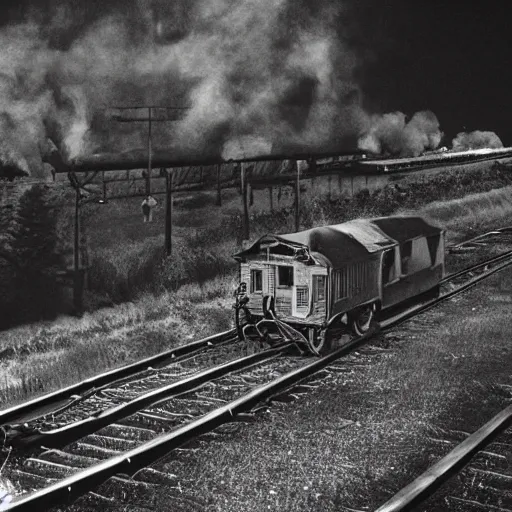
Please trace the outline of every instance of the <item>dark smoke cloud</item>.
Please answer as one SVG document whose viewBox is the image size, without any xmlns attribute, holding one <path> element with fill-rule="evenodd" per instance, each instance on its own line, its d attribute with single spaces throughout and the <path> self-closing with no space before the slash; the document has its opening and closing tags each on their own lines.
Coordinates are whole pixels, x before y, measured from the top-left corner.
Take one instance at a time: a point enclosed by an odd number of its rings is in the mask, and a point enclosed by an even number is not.
<svg viewBox="0 0 512 512">
<path fill-rule="evenodd" d="M 411 157 L 420 155 L 426 150 L 432 150 L 437 148 L 443 136 L 438 119 L 432 111 L 421 111 L 415 113 L 407 123 L 405 113 L 398 112 L 369 116 L 368 126 L 363 135 L 359 138 L 358 147 L 363 150 L 372 153 L 392 156 Z"/>
<path fill-rule="evenodd" d="M 121 123 L 114 118 L 121 112 L 105 108 L 117 105 L 159 105 L 191 107 L 173 121 L 156 123 L 153 129 L 153 146 L 170 150 L 180 158 L 222 154 L 226 158 L 290 150 L 313 151 L 355 149 L 357 137 L 361 148 L 380 153 L 409 156 L 437 147 L 442 136 L 436 116 L 430 112 L 417 112 L 408 123 L 400 112 L 370 117 L 362 107 L 362 95 L 355 78 L 360 62 L 353 44 L 358 3 L 353 0 L 93 0 L 84 3 L 73 0 L 21 0 L 4 9 L 6 22 L 0 29 L 0 153 L 37 175 L 43 173 L 42 155 L 48 149 L 48 136 L 67 158 L 101 151 L 118 152 L 144 148 L 147 143 L 147 122 Z M 142 111 L 123 112 L 128 117 L 145 116 Z"/>
<path fill-rule="evenodd" d="M 471 132 L 459 132 L 452 142 L 453 150 L 460 151 L 487 148 L 499 148 L 503 147 L 503 144 L 499 137 L 492 131 L 479 131 L 478 130 Z"/>
<path fill-rule="evenodd" d="M 158 125 L 154 130 L 155 146 L 171 147 L 184 154 L 197 155 L 207 150 L 222 152 L 229 158 L 231 149 L 243 142 L 245 152 L 257 151 L 263 147 L 299 147 L 317 150 L 338 144 L 348 136 L 355 136 L 365 124 L 365 116 L 360 106 L 358 87 L 353 78 L 356 59 L 335 32 L 344 15 L 343 5 L 334 1 L 280 0 L 183 0 L 172 2 L 145 0 L 94 2 L 93 8 L 77 8 L 75 2 L 46 0 L 45 5 L 27 2 L 9 24 L 0 29 L 2 52 L 0 59 L 0 108 L 4 121 L 0 125 L 5 146 L 22 161 L 23 157 L 36 172 L 42 168 L 40 151 L 48 135 L 68 157 L 101 150 L 118 151 L 145 147 L 147 128 L 145 124 L 117 124 L 104 106 L 141 104 L 190 105 L 182 120 Z"/>
</svg>

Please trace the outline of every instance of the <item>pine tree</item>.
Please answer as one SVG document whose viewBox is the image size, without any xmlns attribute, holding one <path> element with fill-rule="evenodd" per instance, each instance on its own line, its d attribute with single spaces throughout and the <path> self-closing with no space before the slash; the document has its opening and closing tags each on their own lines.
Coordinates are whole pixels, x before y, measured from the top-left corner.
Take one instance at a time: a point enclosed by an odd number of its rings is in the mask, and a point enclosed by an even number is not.
<svg viewBox="0 0 512 512">
<path fill-rule="evenodd" d="M 15 258 L 14 272 L 15 278 L 15 301 L 16 317 L 23 321 L 49 317 L 53 316 L 58 310 L 59 304 L 59 287 L 56 276 L 56 272 L 63 267 L 63 256 L 58 252 L 57 219 L 58 211 L 55 198 L 49 188 L 44 185 L 34 185 L 21 196 L 18 207 L 15 225 L 11 231 L 12 238 L 11 247 L 12 254 Z"/>
</svg>

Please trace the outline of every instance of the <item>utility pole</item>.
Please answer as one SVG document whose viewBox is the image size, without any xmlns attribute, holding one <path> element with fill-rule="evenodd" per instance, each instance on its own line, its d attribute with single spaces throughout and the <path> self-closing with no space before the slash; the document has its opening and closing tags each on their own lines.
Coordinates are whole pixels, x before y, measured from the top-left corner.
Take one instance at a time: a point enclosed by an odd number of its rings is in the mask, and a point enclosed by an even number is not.
<svg viewBox="0 0 512 512">
<path fill-rule="evenodd" d="M 81 183 L 74 172 L 68 172 L 68 178 L 71 185 L 75 190 L 74 232 L 73 233 L 73 304 L 74 314 L 80 316 L 83 311 L 83 294 L 85 282 L 85 273 L 88 263 L 86 254 L 83 262 L 81 258 L 82 244 L 81 219 L 81 207 L 86 202 L 82 198 L 82 190 L 86 191 L 85 187 L 92 182 L 96 176 L 97 172 L 85 177 Z"/>
<path fill-rule="evenodd" d="M 82 270 L 80 267 L 80 219 L 80 187 L 75 185 L 75 206 L 74 229 L 73 263 L 73 278 L 74 282 L 73 291 L 73 308 L 75 314 L 80 315 L 83 309 L 83 275 Z"/>
<path fill-rule="evenodd" d="M 172 252 L 172 221 L 173 199 L 172 191 L 173 187 L 173 174 L 172 169 L 170 172 L 166 170 L 166 206 L 165 229 L 165 251 L 167 257 L 171 256 Z"/>
<path fill-rule="evenodd" d="M 243 240 L 249 240 L 250 235 L 249 222 L 249 212 L 248 207 L 246 169 L 245 168 L 246 165 L 243 161 L 241 164 L 241 187 L 242 191 L 243 211 Z"/>
<path fill-rule="evenodd" d="M 217 206 L 221 206 L 222 204 L 221 191 L 221 164 L 217 164 L 217 195 L 216 204 Z"/>
<path fill-rule="evenodd" d="M 151 183 L 152 161 L 152 108 L 148 106 L 148 173 L 146 183 L 146 195 L 150 195 L 151 191 Z"/>
<path fill-rule="evenodd" d="M 167 113 L 168 110 L 177 111 L 186 110 L 191 107 L 179 107 L 150 105 L 135 105 L 133 106 L 120 106 L 110 107 L 110 109 L 123 111 L 132 110 L 147 110 L 147 117 L 114 115 L 113 117 L 116 121 L 123 122 L 148 122 L 148 158 L 146 182 L 145 190 L 147 195 L 151 195 L 152 154 L 153 150 L 152 145 L 152 128 L 154 122 L 167 122 L 174 121 L 178 118 L 168 118 Z M 162 119 L 157 113 L 155 116 L 154 109 L 165 110 L 166 114 Z"/>
<path fill-rule="evenodd" d="M 168 110 L 177 111 L 186 110 L 191 107 L 178 107 L 147 105 L 137 105 L 129 107 L 125 106 L 121 107 L 113 107 L 111 108 L 123 111 L 130 110 L 147 109 L 147 117 L 129 116 L 115 116 L 115 119 L 120 122 L 148 122 L 148 153 L 147 174 L 145 181 L 145 188 L 146 196 L 151 194 L 152 156 L 153 151 L 152 142 L 152 126 L 154 122 L 167 122 L 176 120 L 178 118 L 169 118 L 167 115 Z M 168 257 L 172 254 L 172 201 L 173 173 L 166 170 L 166 209 L 165 232 L 165 252 Z M 166 114 L 164 117 L 159 117 L 158 112 L 154 112 L 155 109 L 165 110 Z"/>
<path fill-rule="evenodd" d="M 295 195 L 295 231 L 298 232 L 300 228 L 300 162 L 298 159 L 296 162 L 296 172 Z"/>
</svg>

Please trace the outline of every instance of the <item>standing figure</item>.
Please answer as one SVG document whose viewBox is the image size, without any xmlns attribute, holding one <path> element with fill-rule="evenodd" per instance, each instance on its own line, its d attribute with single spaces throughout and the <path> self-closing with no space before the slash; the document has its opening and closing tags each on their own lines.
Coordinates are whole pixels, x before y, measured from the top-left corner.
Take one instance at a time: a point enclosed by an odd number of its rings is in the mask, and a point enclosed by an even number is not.
<svg viewBox="0 0 512 512">
<path fill-rule="evenodd" d="M 152 222 L 153 208 L 157 205 L 157 201 L 150 195 L 148 195 L 144 200 L 141 205 L 144 218 L 144 222 Z"/>
</svg>

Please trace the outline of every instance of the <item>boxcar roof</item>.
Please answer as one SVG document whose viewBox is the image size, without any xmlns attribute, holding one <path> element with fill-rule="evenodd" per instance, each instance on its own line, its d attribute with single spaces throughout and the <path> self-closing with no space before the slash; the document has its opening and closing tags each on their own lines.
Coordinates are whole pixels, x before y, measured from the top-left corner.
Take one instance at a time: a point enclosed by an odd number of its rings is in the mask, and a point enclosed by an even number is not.
<svg viewBox="0 0 512 512">
<path fill-rule="evenodd" d="M 244 259 L 248 254 L 257 254 L 262 243 L 273 241 L 280 241 L 292 245 L 306 247 L 312 252 L 324 256 L 329 262 L 335 268 L 347 262 L 366 258 L 370 254 L 394 246 L 404 241 L 424 236 L 439 234 L 442 230 L 429 224 L 420 217 L 395 216 L 372 219 L 359 219 L 340 224 L 315 228 L 295 233 L 274 235 L 267 235 L 261 238 L 245 250 L 235 255 L 236 260 Z"/>
<path fill-rule="evenodd" d="M 375 224 L 390 237 L 400 243 L 423 236 L 427 237 L 438 234 L 443 230 L 426 222 L 422 217 L 414 216 L 394 216 L 392 217 L 386 217 L 371 219 L 371 222 Z"/>
</svg>

